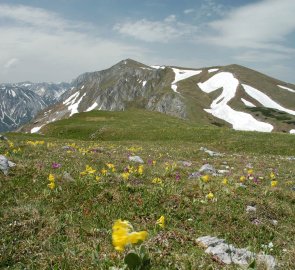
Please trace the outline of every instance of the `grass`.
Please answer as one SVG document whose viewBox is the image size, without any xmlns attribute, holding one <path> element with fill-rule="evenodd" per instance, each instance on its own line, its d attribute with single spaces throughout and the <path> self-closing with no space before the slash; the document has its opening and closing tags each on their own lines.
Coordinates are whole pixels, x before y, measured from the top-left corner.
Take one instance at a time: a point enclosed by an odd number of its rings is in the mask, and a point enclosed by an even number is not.
<svg viewBox="0 0 295 270">
<path fill-rule="evenodd" d="M 0 173 L 0 268 L 7 269 L 108 269 L 112 267 L 124 267 L 123 258 L 129 248 L 122 253 L 115 251 L 111 239 L 112 223 L 119 218 L 130 221 L 136 231 L 145 230 L 150 234 L 144 244 L 150 255 L 152 269 L 237 269 L 235 265 L 222 266 L 196 244 L 196 237 L 207 235 L 221 237 L 237 247 L 246 247 L 257 253 L 263 250 L 261 246 L 273 242 L 274 248 L 268 253 L 275 257 L 281 269 L 295 269 L 294 226 L 295 218 L 294 211 L 295 197 L 292 188 L 295 184 L 294 177 L 294 160 L 287 158 L 294 153 L 294 136 L 286 134 L 268 134 L 244 132 L 234 132 L 228 129 L 202 127 L 158 114 L 146 114 L 135 111 L 119 113 L 96 113 L 80 114 L 70 119 L 57 122 L 49 126 L 45 136 L 25 134 L 7 134 L 13 145 L 0 142 L 0 154 L 5 153 L 17 166 L 12 169 L 7 177 Z M 206 162 L 218 169 L 226 169 L 230 171 L 219 176 L 211 176 L 209 182 L 204 184 L 200 179 L 189 179 L 190 174 L 197 171 Z M 127 181 L 121 177 L 127 166 L 137 169 L 139 165 L 128 160 L 128 155 L 139 155 L 144 161 L 143 174 L 131 173 Z M 262 177 L 258 184 L 249 179 L 245 181 L 246 188 L 239 187 L 241 175 L 247 176 L 247 168 L 251 163 L 254 177 Z M 224 156 L 212 157 L 200 150 L 201 146 L 224 153 Z M 104 136 L 90 138 L 89 136 L 102 127 L 107 127 Z M 164 230 L 155 224 L 160 215 L 165 215 L 166 223 Z M 48 186 L 49 173 L 55 176 L 55 187 L 52 191 Z M 277 187 L 271 187 L 270 172 L 275 172 L 278 183 Z M 93 174 L 81 175 L 87 164 L 97 171 Z M 257 213 L 246 213 L 246 205 L 256 205 Z M 113 172 L 107 168 L 107 163 L 113 163 L 117 169 Z M 214 195 L 214 200 L 207 200 L 206 195 L 211 191 Z M 151 181 L 158 176 L 163 184 L 155 184 Z M 61 168 L 52 168 L 52 163 L 61 163 Z M 27 141 L 44 141 L 34 146 Z M 229 180 L 227 186 L 221 183 L 225 177 Z M 107 175 L 102 175 L 101 169 L 108 169 Z M 184 161 L 192 162 L 191 166 L 185 166 Z M 273 219 L 278 221 L 277 227 L 272 224 Z M 253 223 L 259 219 L 259 226 Z M 72 178 L 65 176 L 66 171 Z"/>
</svg>

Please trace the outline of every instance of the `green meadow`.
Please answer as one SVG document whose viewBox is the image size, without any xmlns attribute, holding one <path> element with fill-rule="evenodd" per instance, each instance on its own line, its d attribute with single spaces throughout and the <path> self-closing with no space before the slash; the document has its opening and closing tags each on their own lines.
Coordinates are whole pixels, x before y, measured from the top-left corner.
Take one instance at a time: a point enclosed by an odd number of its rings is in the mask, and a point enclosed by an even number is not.
<svg viewBox="0 0 295 270">
<path fill-rule="evenodd" d="M 253 252 L 272 255 L 277 261 L 278 269 L 295 269 L 295 189 L 295 136 L 281 133 L 238 132 L 230 129 L 204 126 L 156 113 L 137 110 L 121 112 L 104 112 L 94 111 L 75 115 L 69 119 L 49 124 L 41 130 L 43 135 L 16 133 L 5 134 L 10 142 L 0 141 L 0 153 L 16 164 L 5 177 L 0 171 L 0 269 L 128 269 L 123 259 L 132 250 L 138 250 L 140 246 L 145 248 L 147 263 L 139 269 L 241 269 L 236 265 L 225 265 L 209 254 L 195 241 L 199 237 L 209 235 L 224 239 L 235 247 L 246 248 Z M 133 227 L 131 231 L 147 231 L 147 236 L 141 243 L 124 245 L 123 251 L 116 250 L 112 238 L 112 229 L 114 222 L 119 219 L 129 221 Z M 210 164 L 218 171 L 217 175 L 201 173 L 200 177 L 191 177 L 205 164 Z M 204 147 L 223 155 L 211 156 L 199 148 Z M 142 158 L 143 164 L 129 160 L 133 155 Z M 256 212 L 246 212 L 247 206 L 256 206 Z M 266 269 L 265 265 L 253 265 L 251 269 Z M 164 225 L 157 222 L 163 215 Z M 269 249 L 265 248 L 270 242 L 274 246 Z"/>
</svg>

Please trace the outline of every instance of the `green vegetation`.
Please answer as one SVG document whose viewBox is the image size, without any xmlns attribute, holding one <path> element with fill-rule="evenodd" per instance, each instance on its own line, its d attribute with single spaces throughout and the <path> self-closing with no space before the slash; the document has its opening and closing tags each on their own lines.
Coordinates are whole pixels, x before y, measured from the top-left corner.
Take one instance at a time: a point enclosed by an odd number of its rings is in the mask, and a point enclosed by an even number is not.
<svg viewBox="0 0 295 270">
<path fill-rule="evenodd" d="M 0 268 L 7 269 L 109 269 L 113 267 L 124 268 L 124 256 L 133 248 L 126 246 L 123 252 L 117 252 L 112 244 L 112 226 L 117 219 L 128 220 L 133 226 L 135 231 L 147 231 L 148 237 L 142 244 L 148 253 L 150 269 L 238 269 L 235 265 L 223 266 L 196 244 L 197 237 L 208 235 L 220 237 L 239 248 L 247 247 L 256 253 L 264 251 L 263 246 L 273 242 L 274 248 L 266 252 L 275 257 L 281 269 L 295 269 L 294 227 L 295 219 L 294 211 L 295 201 L 294 160 L 287 157 L 295 154 L 295 136 L 287 134 L 269 134 L 253 132 L 236 132 L 229 129 L 200 126 L 161 114 L 134 110 L 123 112 L 93 112 L 78 114 L 71 118 L 53 123 L 43 129 L 44 135 L 18 134 L 14 133 L 6 134 L 11 143 L 0 141 L 0 154 L 4 154 L 17 165 L 5 177 L 0 171 Z M 218 175 L 199 178 L 188 178 L 191 174 L 199 170 L 205 162 L 220 170 L 229 170 Z M 211 156 L 200 150 L 201 146 L 223 153 L 223 156 Z M 129 155 L 138 155 L 145 161 L 141 165 L 128 160 Z M 256 206 L 257 212 L 246 213 L 247 205 Z M 161 227 L 158 220 L 161 216 L 165 216 L 165 225 Z M 265 269 L 262 265 L 256 269 Z"/>
</svg>

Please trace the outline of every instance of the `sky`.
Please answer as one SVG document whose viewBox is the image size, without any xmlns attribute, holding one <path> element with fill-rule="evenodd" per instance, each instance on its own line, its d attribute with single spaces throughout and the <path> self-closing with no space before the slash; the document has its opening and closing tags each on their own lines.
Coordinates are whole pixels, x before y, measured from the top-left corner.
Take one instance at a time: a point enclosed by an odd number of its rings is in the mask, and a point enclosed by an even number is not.
<svg viewBox="0 0 295 270">
<path fill-rule="evenodd" d="M 124 59 L 130 58 L 148 65 L 170 65 L 195 68 L 234 64 L 239 64 L 256 70 L 281 80 L 295 84 L 295 0 L 102 0 L 0 0 L 0 83 L 28 81 L 37 82 L 69 82 L 82 73 L 106 69 Z"/>
</svg>

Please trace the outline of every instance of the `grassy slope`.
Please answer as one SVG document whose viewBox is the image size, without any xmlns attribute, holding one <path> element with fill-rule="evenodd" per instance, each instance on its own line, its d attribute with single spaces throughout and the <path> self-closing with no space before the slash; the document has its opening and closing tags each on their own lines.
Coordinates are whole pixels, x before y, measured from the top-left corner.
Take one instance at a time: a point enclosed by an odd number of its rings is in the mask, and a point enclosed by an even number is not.
<svg viewBox="0 0 295 270">
<path fill-rule="evenodd" d="M 18 164 L 6 178 L 0 173 L 0 268 L 21 269 L 107 269 L 111 266 L 122 266 L 123 254 L 116 252 L 111 243 L 111 227 L 114 220 L 120 218 L 129 220 L 136 230 L 148 230 L 149 237 L 145 244 L 150 253 L 152 269 L 222 269 L 221 265 L 205 254 L 195 241 L 197 237 L 205 235 L 218 236 L 239 247 L 247 247 L 256 252 L 262 251 L 261 244 L 274 243 L 274 249 L 270 252 L 280 263 L 281 269 L 295 269 L 294 230 L 294 211 L 295 197 L 291 187 L 295 184 L 294 160 L 288 160 L 285 155 L 294 155 L 295 137 L 287 134 L 269 134 L 242 132 L 198 126 L 156 113 L 130 111 L 121 113 L 109 112 L 93 112 L 77 115 L 72 118 L 49 125 L 46 136 L 22 134 L 7 134 L 15 146 L 11 147 L 0 141 L 0 154 L 8 152 L 9 158 Z M 226 176 L 230 183 L 225 186 L 221 183 L 224 176 L 211 177 L 209 183 L 202 186 L 200 180 L 188 180 L 188 174 L 197 171 L 206 161 L 219 169 L 231 168 Z M 143 175 L 131 174 L 128 182 L 122 179 L 121 174 L 128 165 L 138 168 L 137 164 L 128 161 L 127 154 L 137 154 L 145 160 Z M 257 184 L 250 180 L 246 180 L 247 189 L 237 187 L 240 176 L 247 174 L 246 166 L 250 163 L 253 167 L 254 175 L 265 177 Z M 202 146 L 225 153 L 224 157 L 211 157 L 198 149 Z M 96 169 L 95 175 L 102 177 L 97 182 L 94 175 L 81 176 L 86 164 Z M 109 172 L 107 176 L 102 176 L 101 171 L 109 161 L 115 165 L 116 172 Z M 275 171 L 279 183 L 277 188 L 270 188 L 270 171 Z M 47 187 L 49 173 L 55 174 L 56 187 L 53 191 Z M 161 215 L 165 216 L 167 221 L 165 229 L 161 229 L 154 224 Z M 256 205 L 257 213 L 246 214 L 246 205 Z M 27 144 L 28 140 L 45 140 L 43 145 L 32 146 Z M 209 190 L 213 192 L 217 201 L 205 201 Z M 156 177 L 160 177 L 164 185 L 157 185 L 150 181 Z M 63 175 L 66 170 L 75 181 L 69 182 Z M 50 167 L 53 162 L 61 163 L 62 167 L 57 169 Z M 182 164 L 184 160 L 192 162 L 192 166 L 187 167 Z M 156 160 L 156 165 L 149 165 L 146 160 Z M 91 133 L 100 134 L 89 142 Z M 62 147 L 74 143 L 69 151 Z M 278 221 L 277 227 L 270 224 L 273 219 Z M 251 223 L 256 219 L 260 221 L 259 226 Z M 236 269 L 233 265 L 223 269 Z M 20 152 L 14 153 L 13 149 L 19 148 Z M 172 169 L 170 165 L 175 163 L 176 167 Z"/>
</svg>

